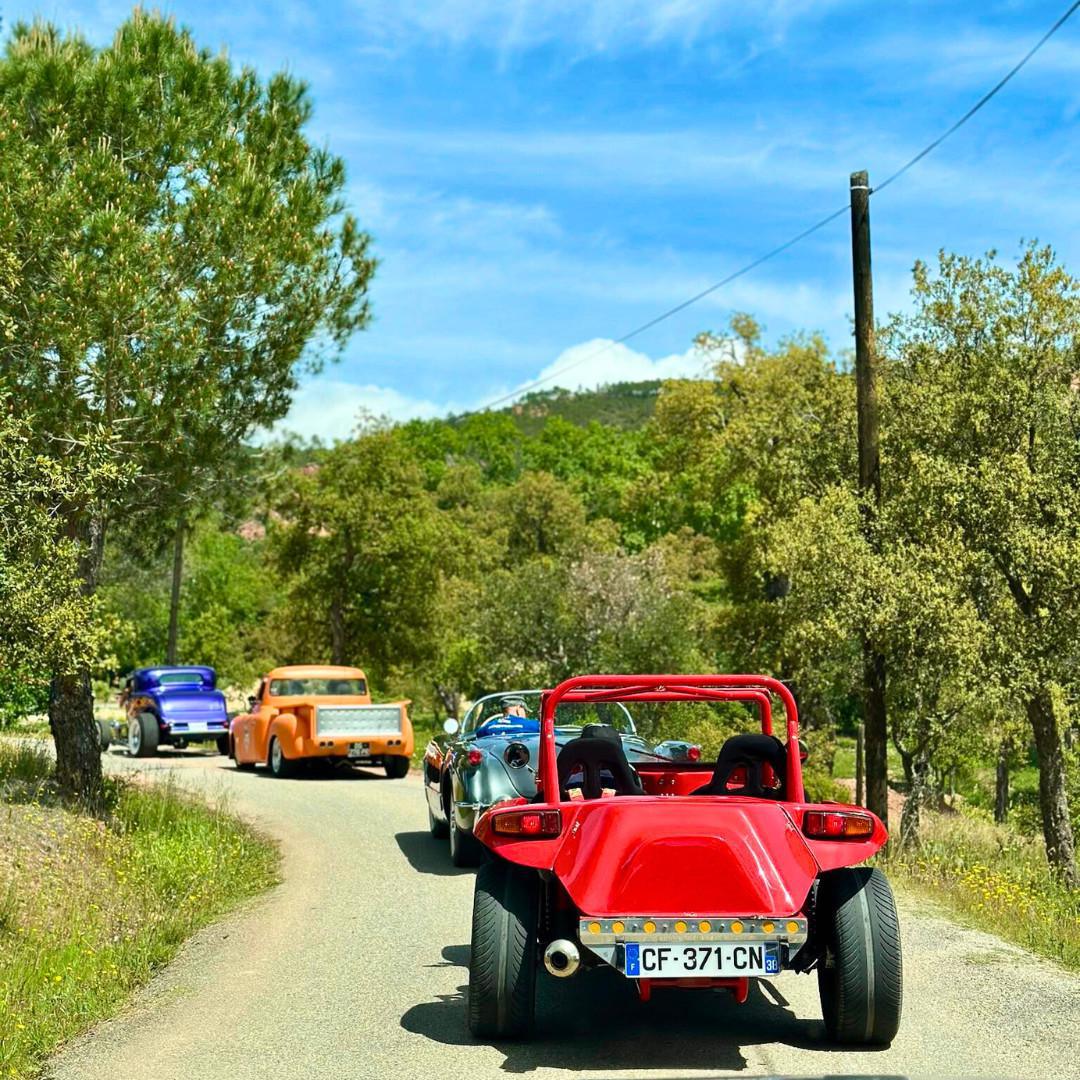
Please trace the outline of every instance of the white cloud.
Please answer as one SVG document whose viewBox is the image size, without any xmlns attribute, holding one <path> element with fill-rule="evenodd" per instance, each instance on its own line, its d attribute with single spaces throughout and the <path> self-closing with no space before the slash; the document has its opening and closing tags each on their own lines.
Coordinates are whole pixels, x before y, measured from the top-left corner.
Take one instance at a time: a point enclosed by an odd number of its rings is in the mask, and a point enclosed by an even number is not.
<svg viewBox="0 0 1080 1080">
<path fill-rule="evenodd" d="M 518 396 L 542 379 L 544 388 L 594 389 L 609 383 L 704 376 L 707 363 L 694 349 L 653 359 L 646 354 L 606 339 L 596 339 L 568 347 L 534 376 L 514 387 L 494 388 L 465 400 L 447 398 L 437 401 L 400 392 L 395 389 L 325 377 L 316 377 L 299 388 L 289 413 L 275 428 L 276 433 L 292 432 L 307 438 L 317 437 L 326 442 L 347 438 L 355 432 L 361 417 L 366 414 L 402 421 L 416 418 L 427 419 L 484 408 L 489 403 L 507 395 Z"/>
<path fill-rule="evenodd" d="M 603 385 L 618 382 L 691 377 L 699 377 L 705 373 L 705 362 L 695 349 L 654 359 L 623 344 L 616 344 L 608 339 L 597 338 L 571 347 L 563 351 L 558 358 L 541 370 L 533 381 L 543 381 L 544 388 L 561 386 L 572 389 L 591 389 Z"/>
<path fill-rule="evenodd" d="M 301 386 L 295 395 L 289 414 L 274 428 L 276 433 L 291 432 L 307 438 L 316 437 L 326 442 L 347 438 L 354 433 L 362 417 L 366 414 L 400 421 L 416 418 L 430 418 L 444 415 L 448 410 L 446 405 L 406 395 L 392 388 L 352 383 L 337 379 L 318 377 Z"/>
</svg>

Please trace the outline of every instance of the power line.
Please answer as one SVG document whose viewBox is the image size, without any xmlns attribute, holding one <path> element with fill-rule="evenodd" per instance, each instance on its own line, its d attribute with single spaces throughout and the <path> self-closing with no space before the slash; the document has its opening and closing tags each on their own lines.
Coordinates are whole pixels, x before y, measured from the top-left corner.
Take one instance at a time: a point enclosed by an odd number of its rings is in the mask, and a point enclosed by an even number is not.
<svg viewBox="0 0 1080 1080">
<path fill-rule="evenodd" d="M 707 288 L 634 329 L 616 340 L 610 341 L 583 357 L 578 358 L 559 369 L 529 384 L 490 402 L 481 408 L 482 412 L 528 392 L 570 370 L 628 341 L 670 317 L 687 308 L 809 236 L 848 211 L 851 204 L 847 204 L 792 238 Z"/>
<path fill-rule="evenodd" d="M 813 225 L 719 281 L 614 340 L 546 375 L 482 406 L 480 411 L 488 410 L 531 391 L 632 339 L 696 303 L 800 242 L 850 210 L 850 203 L 818 221 Z M 1080 0 L 1075 0 L 1021 60 L 944 133 L 927 145 L 895 172 L 873 188 L 872 193 L 880 192 L 900 177 L 939 146 L 977 113 L 1015 76 L 1080 7 Z"/>
<path fill-rule="evenodd" d="M 872 189 L 872 193 L 879 192 L 901 176 L 935 149 L 961 127 L 979 111 L 1011 80 L 1080 7 L 1080 0 L 1076 0 L 1042 37 L 1008 73 L 973 105 L 968 111 L 940 136 L 925 147 L 894 173 Z"/>
</svg>

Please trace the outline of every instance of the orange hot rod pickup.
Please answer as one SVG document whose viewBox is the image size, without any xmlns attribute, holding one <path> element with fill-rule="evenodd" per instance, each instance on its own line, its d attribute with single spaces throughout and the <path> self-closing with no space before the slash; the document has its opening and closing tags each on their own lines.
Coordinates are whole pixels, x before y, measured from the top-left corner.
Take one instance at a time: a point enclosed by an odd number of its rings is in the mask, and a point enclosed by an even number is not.
<svg viewBox="0 0 1080 1080">
<path fill-rule="evenodd" d="M 319 760 L 383 766 L 389 779 L 405 777 L 415 742 L 407 711 L 408 701 L 373 704 L 364 672 L 358 668 L 333 666 L 291 666 L 274 669 L 262 680 L 256 694 L 249 699 L 249 711 L 233 718 L 229 736 L 229 754 L 238 769 L 250 769 L 264 763 L 277 778 L 295 775 L 308 763 Z"/>
</svg>

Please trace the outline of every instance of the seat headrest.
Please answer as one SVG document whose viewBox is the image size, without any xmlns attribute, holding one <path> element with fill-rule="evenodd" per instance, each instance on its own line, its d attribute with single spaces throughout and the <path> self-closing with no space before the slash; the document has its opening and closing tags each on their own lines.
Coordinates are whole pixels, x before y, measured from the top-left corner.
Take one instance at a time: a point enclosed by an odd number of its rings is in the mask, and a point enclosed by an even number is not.
<svg viewBox="0 0 1080 1080">
<path fill-rule="evenodd" d="M 643 794 L 643 789 L 640 780 L 630 766 L 621 741 L 616 734 L 614 741 L 609 735 L 588 735 L 583 734 L 563 745 L 558 755 L 557 766 L 561 797 L 568 798 L 567 785 L 572 774 L 580 767 L 583 773 L 582 794 L 587 800 L 601 797 L 603 789 L 601 774 L 605 771 L 610 774 L 616 795 L 632 795 Z"/>
<path fill-rule="evenodd" d="M 724 744 L 719 754 L 711 781 L 692 794 L 713 795 L 727 794 L 727 784 L 735 769 L 741 767 L 746 769 L 747 781 L 742 793 L 758 797 L 782 797 L 786 763 L 786 747 L 776 736 L 756 733 L 733 735 Z M 770 767 L 780 783 L 780 789 L 764 786 L 763 768 L 766 764 Z"/>
</svg>

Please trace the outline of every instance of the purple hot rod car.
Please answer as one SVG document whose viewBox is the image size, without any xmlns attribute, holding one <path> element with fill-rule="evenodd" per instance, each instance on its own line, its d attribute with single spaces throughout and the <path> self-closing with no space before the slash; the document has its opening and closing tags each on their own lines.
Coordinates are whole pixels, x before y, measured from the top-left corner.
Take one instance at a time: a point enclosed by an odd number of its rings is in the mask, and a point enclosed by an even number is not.
<svg viewBox="0 0 1080 1080">
<path fill-rule="evenodd" d="M 181 750 L 193 742 L 215 741 L 219 753 L 227 754 L 229 722 L 224 694 L 215 686 L 216 675 L 213 668 L 204 666 L 160 666 L 136 669 L 127 679 L 118 700 L 126 715 L 125 722 L 113 724 L 113 735 L 119 741 L 125 741 L 130 755 L 139 757 L 152 756 L 159 746 L 167 745 Z"/>
</svg>

